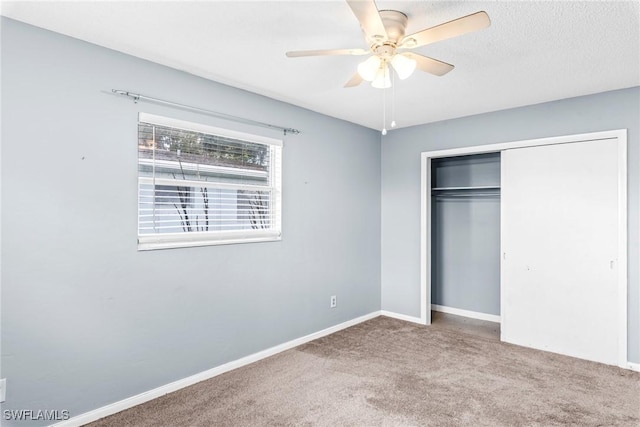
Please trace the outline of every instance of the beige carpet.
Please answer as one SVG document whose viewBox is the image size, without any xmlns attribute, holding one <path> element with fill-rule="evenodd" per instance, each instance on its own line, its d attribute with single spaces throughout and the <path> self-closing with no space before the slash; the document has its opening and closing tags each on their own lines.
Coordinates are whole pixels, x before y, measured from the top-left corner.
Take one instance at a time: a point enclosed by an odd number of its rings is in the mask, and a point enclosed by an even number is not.
<svg viewBox="0 0 640 427">
<path fill-rule="evenodd" d="M 384 317 L 380 317 L 168 395 L 91 424 L 95 426 L 458 426 L 544 426 L 565 425 L 588 426 L 640 426 L 640 374 L 605 365 L 501 343 L 489 334 L 473 334 L 464 329 L 436 324 L 426 327 Z"/>
</svg>

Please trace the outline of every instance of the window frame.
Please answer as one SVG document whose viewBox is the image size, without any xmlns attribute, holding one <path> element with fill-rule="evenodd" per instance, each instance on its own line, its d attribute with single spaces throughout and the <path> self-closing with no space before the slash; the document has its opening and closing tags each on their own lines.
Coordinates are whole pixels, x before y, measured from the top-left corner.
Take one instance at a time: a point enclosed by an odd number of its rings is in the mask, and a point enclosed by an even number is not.
<svg viewBox="0 0 640 427">
<path fill-rule="evenodd" d="M 164 185 L 173 185 L 177 182 L 183 185 L 201 186 L 203 182 L 195 180 L 177 180 L 166 178 L 142 177 L 138 169 L 137 184 L 138 189 L 137 218 L 137 246 L 139 251 L 246 243 L 281 241 L 282 203 L 282 153 L 283 141 L 279 139 L 221 128 L 193 122 L 146 113 L 139 112 L 137 126 L 142 123 L 207 134 L 253 143 L 267 145 L 271 152 L 271 160 L 276 163 L 269 166 L 269 181 L 271 185 L 267 187 L 259 187 L 252 185 L 217 183 L 210 181 L 211 187 L 219 188 L 261 190 L 270 190 L 272 195 L 270 210 L 272 227 L 268 229 L 217 231 L 199 231 L 168 233 L 140 234 L 140 194 L 141 184 Z M 239 169 L 225 166 L 211 166 L 212 168 Z M 137 168 L 140 164 L 140 158 L 138 153 Z"/>
</svg>

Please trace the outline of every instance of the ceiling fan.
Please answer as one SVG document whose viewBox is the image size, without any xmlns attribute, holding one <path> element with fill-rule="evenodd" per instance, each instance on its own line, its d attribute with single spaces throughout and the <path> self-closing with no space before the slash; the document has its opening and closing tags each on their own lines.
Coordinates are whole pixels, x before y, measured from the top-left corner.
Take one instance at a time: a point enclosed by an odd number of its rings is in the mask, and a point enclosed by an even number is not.
<svg viewBox="0 0 640 427">
<path fill-rule="evenodd" d="M 344 49 L 291 51 L 286 53 L 287 57 L 321 56 L 328 55 L 371 55 L 368 59 L 359 64 L 357 73 L 343 87 L 354 87 L 365 81 L 369 81 L 375 88 L 386 88 L 391 86 L 390 65 L 401 80 L 410 76 L 416 68 L 439 77 L 454 69 L 453 65 L 410 51 L 412 49 L 482 29 L 490 26 L 490 19 L 486 12 L 481 11 L 408 35 L 404 35 L 409 18 L 403 12 L 392 10 L 378 10 L 374 0 L 346 0 L 349 6 L 358 20 L 370 49 Z"/>
</svg>

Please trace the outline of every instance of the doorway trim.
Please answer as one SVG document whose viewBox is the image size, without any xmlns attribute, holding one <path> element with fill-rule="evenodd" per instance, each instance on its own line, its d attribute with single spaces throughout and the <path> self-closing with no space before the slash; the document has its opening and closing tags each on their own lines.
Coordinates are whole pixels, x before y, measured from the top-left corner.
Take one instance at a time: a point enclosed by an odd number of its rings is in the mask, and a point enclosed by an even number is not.
<svg viewBox="0 0 640 427">
<path fill-rule="evenodd" d="M 421 221 L 420 278 L 421 282 L 420 291 L 421 310 L 420 315 L 421 323 L 427 325 L 431 324 L 430 312 L 431 308 L 431 199 L 429 195 L 431 186 L 431 160 L 436 158 L 498 152 L 509 149 L 538 146 L 593 141 L 597 140 L 618 139 L 618 213 L 619 226 L 618 239 L 618 308 L 619 312 L 618 327 L 618 366 L 627 369 L 633 368 L 627 359 L 627 303 L 627 290 L 628 263 L 627 240 L 628 233 L 627 224 L 627 129 L 614 130 L 526 140 L 432 151 L 421 152 Z M 504 293 L 501 288 L 501 307 Z"/>
</svg>

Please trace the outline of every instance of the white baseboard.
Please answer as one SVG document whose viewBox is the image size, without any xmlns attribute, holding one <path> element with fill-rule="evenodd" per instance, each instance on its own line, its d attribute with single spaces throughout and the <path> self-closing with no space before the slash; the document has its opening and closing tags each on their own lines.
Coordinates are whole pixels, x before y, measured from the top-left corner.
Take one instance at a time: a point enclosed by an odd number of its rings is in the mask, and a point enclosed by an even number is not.
<svg viewBox="0 0 640 427">
<path fill-rule="evenodd" d="M 384 310 L 381 310 L 380 313 L 383 316 L 385 316 L 397 319 L 415 323 L 423 325 L 425 325 L 425 321 L 418 317 L 410 316 Z"/>
<path fill-rule="evenodd" d="M 475 319 L 488 321 L 497 323 L 501 323 L 501 319 L 499 315 L 495 315 L 477 312 L 467 310 L 444 306 L 433 304 L 432 303 L 431 308 L 434 311 L 436 311 L 456 315 Z"/>
<path fill-rule="evenodd" d="M 98 420 L 178 390 L 252 363 L 314 340 L 331 334 L 379 316 L 381 311 L 376 311 L 325 329 L 290 341 L 250 355 L 227 363 L 211 369 L 151 390 L 79 415 L 55 424 L 50 427 L 77 427 Z"/>
<path fill-rule="evenodd" d="M 633 371 L 640 372 L 640 363 L 627 362 L 627 368 Z"/>
</svg>

